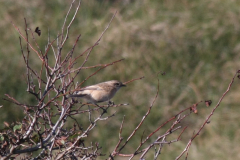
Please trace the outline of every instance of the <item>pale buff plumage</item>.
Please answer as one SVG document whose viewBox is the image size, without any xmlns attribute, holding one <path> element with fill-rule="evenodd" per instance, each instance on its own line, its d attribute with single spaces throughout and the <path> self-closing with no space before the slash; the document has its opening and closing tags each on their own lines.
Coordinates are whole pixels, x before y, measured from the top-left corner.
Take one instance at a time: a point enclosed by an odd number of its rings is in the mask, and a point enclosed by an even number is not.
<svg viewBox="0 0 240 160">
<path fill-rule="evenodd" d="M 116 80 L 110 80 L 112 81 L 108 81 L 100 83 L 82 88 L 78 91 L 77 91 L 73 94 L 68 97 L 80 97 L 86 99 L 88 102 L 96 104 L 101 102 L 110 101 L 110 100 L 116 93 L 121 87 L 125 87 L 126 85 Z"/>
</svg>

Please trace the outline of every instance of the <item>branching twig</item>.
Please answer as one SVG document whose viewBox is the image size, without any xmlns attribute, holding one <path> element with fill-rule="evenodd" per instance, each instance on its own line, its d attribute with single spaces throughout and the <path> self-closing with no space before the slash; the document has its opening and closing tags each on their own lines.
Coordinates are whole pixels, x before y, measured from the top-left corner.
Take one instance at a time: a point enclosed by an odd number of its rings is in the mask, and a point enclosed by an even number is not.
<svg viewBox="0 0 240 160">
<path fill-rule="evenodd" d="M 208 124 L 209 119 L 211 118 L 215 111 L 219 106 L 221 103 L 223 99 L 230 90 L 231 87 L 233 83 L 236 76 L 238 75 L 239 71 L 237 71 L 233 77 L 230 83 L 229 84 L 227 89 L 223 94 L 216 105 L 213 109 L 210 114 L 204 122 L 200 128 L 195 135 L 191 136 L 193 137 L 191 138 L 186 146 L 186 147 L 181 154 L 177 157 L 176 156 L 176 160 L 180 159 L 180 156 L 181 158 L 183 154 L 188 151 L 190 147 L 192 142 L 199 134 L 205 126 L 207 124 Z"/>
</svg>

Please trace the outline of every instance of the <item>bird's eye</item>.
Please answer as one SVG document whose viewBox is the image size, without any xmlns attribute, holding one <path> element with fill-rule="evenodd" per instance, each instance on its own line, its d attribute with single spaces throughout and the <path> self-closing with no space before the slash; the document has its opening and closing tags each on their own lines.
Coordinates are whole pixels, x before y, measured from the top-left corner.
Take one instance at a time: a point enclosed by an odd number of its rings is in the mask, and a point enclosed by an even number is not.
<svg viewBox="0 0 240 160">
<path fill-rule="evenodd" d="M 120 83 L 115 83 L 115 86 L 120 86 Z"/>
</svg>

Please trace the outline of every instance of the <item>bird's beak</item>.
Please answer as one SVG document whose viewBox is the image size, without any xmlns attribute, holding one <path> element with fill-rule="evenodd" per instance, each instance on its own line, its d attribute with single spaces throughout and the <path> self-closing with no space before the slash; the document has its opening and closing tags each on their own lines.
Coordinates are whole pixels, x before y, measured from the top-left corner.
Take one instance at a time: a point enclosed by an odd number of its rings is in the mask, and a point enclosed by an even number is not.
<svg viewBox="0 0 240 160">
<path fill-rule="evenodd" d="M 126 85 L 125 84 L 121 84 L 121 87 L 126 87 Z"/>
</svg>

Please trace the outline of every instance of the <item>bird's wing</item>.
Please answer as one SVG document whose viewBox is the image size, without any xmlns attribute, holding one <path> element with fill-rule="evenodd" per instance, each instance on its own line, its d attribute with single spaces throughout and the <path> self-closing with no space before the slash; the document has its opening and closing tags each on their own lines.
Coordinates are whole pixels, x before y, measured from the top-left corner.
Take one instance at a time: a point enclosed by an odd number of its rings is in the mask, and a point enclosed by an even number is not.
<svg viewBox="0 0 240 160">
<path fill-rule="evenodd" d="M 98 86 L 92 85 L 94 86 L 89 86 L 82 88 L 74 93 L 76 95 L 82 96 L 91 94 L 92 92 L 98 90 L 102 90 L 102 88 Z"/>
<path fill-rule="evenodd" d="M 68 97 L 83 97 L 87 95 L 90 95 L 93 91 L 98 90 L 103 90 L 101 87 L 94 85 L 90 86 L 89 86 L 79 89 L 81 90 L 76 91 L 71 95 Z"/>
<path fill-rule="evenodd" d="M 93 86 L 88 86 L 80 89 L 79 91 L 87 91 L 87 90 L 91 91 L 96 90 L 102 90 L 102 87 L 97 86 L 95 85 L 91 85 Z"/>
</svg>

